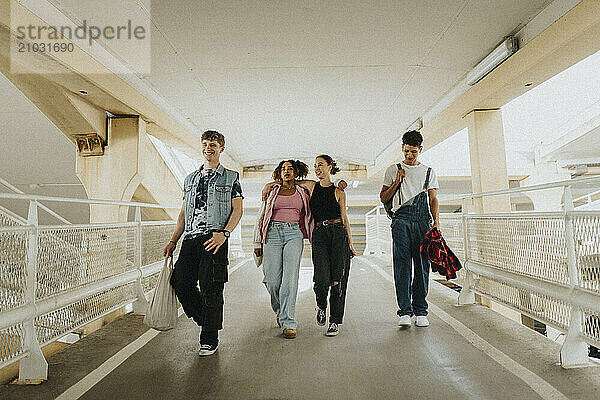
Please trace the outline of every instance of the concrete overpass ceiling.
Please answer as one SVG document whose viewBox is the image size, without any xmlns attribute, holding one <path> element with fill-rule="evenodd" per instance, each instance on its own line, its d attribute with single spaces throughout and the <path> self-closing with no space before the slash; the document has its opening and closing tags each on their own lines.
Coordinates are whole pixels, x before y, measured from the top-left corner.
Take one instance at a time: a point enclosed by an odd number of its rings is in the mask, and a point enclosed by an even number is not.
<svg viewBox="0 0 600 400">
<path fill-rule="evenodd" d="M 350 162 L 368 164 L 417 118 L 423 115 L 506 35 L 523 26 L 549 4 L 548 0 L 469 1 L 465 0 L 352 2 L 331 4 L 312 1 L 289 4 L 258 1 L 236 3 L 183 0 L 176 2 L 153 1 L 151 13 L 154 26 L 152 34 L 153 60 L 151 73 L 140 77 L 200 130 L 215 128 L 227 134 L 229 152 L 244 165 L 277 160 L 292 155 L 310 159 L 319 152 L 327 152 Z M 82 3 L 72 0 L 50 0 L 54 4 L 78 18 L 86 11 Z"/>
<path fill-rule="evenodd" d="M 543 159 L 560 160 L 561 164 L 578 163 L 596 163 L 600 158 L 600 151 L 597 144 L 600 140 L 600 51 L 589 56 L 517 97 L 502 107 L 508 172 L 511 177 L 529 175 L 534 165 L 536 148 L 540 148 L 538 152 Z M 467 154 L 469 147 L 466 131 L 462 130 L 431 148 L 427 148 L 421 159 L 425 163 L 436 166 L 438 173 L 442 176 L 446 173 L 451 176 L 470 175 L 469 157 L 454 157 L 458 153 Z M 468 171 L 465 175 L 462 171 Z"/>
<path fill-rule="evenodd" d="M 559 161 L 569 160 L 575 164 L 600 164 L 600 113 L 597 113 L 594 117 L 574 129 L 567 134 L 546 146 L 542 146 L 542 154 L 550 160 L 555 160 Z M 600 104 L 598 104 L 596 112 L 600 111 Z"/>
<path fill-rule="evenodd" d="M 551 154 L 551 159 L 564 160 L 564 159 L 571 160 L 586 159 L 593 160 L 592 164 L 600 164 L 600 153 L 599 149 L 600 137 L 600 127 L 597 127 L 588 133 L 590 134 L 577 139 L 563 147 L 555 153 Z"/>
</svg>

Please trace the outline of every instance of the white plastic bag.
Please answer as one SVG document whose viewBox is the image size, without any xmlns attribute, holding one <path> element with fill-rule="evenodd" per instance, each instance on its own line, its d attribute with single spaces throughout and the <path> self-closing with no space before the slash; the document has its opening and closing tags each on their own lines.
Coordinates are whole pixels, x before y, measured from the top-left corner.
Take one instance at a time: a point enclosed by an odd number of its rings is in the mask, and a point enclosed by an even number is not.
<svg viewBox="0 0 600 400">
<path fill-rule="evenodd" d="M 175 292 L 170 283 L 171 276 L 173 271 L 173 259 L 170 257 L 165 259 L 165 263 L 163 268 L 160 273 L 158 283 L 148 307 L 144 320 L 145 324 L 154 329 L 164 331 L 172 329 L 176 326 L 177 318 L 177 300 Z"/>
</svg>

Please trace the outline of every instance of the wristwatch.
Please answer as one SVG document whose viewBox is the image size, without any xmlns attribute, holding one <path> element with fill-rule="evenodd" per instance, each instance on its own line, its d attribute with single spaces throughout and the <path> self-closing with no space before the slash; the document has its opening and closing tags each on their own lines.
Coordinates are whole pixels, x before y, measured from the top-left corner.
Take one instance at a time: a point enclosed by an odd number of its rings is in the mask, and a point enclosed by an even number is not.
<svg viewBox="0 0 600 400">
<path fill-rule="evenodd" d="M 227 230 L 221 230 L 221 232 L 225 234 L 223 235 L 227 238 L 231 237 L 230 236 L 230 232 Z"/>
</svg>

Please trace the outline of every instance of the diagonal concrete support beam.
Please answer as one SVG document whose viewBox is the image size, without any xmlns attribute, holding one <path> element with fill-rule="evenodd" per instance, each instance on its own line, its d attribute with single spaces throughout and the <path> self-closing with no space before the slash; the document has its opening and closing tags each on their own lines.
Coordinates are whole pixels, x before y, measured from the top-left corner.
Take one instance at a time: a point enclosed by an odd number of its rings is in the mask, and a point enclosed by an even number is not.
<svg viewBox="0 0 600 400">
<path fill-rule="evenodd" d="M 106 129 L 106 110 L 88 101 L 81 95 L 76 93 L 71 89 L 75 88 L 88 89 L 91 85 L 81 77 L 69 72 L 54 61 L 40 55 L 35 55 L 29 60 L 33 65 L 18 65 L 19 73 L 13 73 L 10 56 L 10 42 L 13 38 L 8 27 L 0 24 L 0 72 L 5 76 L 56 126 L 72 141 L 76 144 L 76 136 L 84 134 L 97 134 L 106 143 L 107 136 Z M 56 74 L 43 75 L 33 72 L 34 63 L 45 62 Z M 118 111 L 131 111 L 129 108 L 119 103 L 115 103 Z M 104 104 L 108 103 L 105 94 L 97 95 L 105 99 Z"/>
<path fill-rule="evenodd" d="M 107 115 L 105 111 L 100 109 L 85 101 L 79 96 L 65 90 L 63 93 L 68 100 L 81 117 L 83 117 L 91 127 L 93 132 L 97 134 L 105 144 L 108 139 L 107 126 Z"/>
<path fill-rule="evenodd" d="M 86 133 L 96 133 L 106 138 L 106 131 L 99 122 L 102 118 L 107 118 L 105 113 L 89 104 L 84 105 L 85 101 L 78 101 L 73 94 L 68 92 L 39 75 L 31 74 L 12 74 L 8 71 L 9 67 L 7 58 L 0 54 L 0 71 L 54 124 L 68 137 L 74 142 L 75 135 Z"/>
<path fill-rule="evenodd" d="M 48 81 L 72 93 L 85 89 L 88 93 L 84 101 L 101 110 L 105 110 L 117 115 L 138 115 L 149 124 L 149 133 L 184 152 L 197 155 L 193 158 L 200 158 L 201 153 L 200 132 L 180 115 L 174 115 L 174 110 L 166 110 L 167 103 L 158 97 L 143 81 L 133 74 L 128 74 L 126 80 L 112 71 L 109 64 L 118 65 L 123 69 L 122 61 L 108 53 L 103 55 L 104 64 L 76 45 L 71 53 L 49 53 L 26 59 L 33 65 L 25 66 L 19 65 L 19 71 L 37 71 L 42 70 L 52 72 L 43 76 Z M 0 57 L 4 57 L 2 74 L 10 73 L 10 41 L 14 39 L 10 21 L 12 11 L 17 13 L 21 21 L 29 22 L 34 26 L 49 28 L 49 24 L 15 0 L 0 0 Z M 242 172 L 242 165 L 229 154 L 225 153 L 222 157 L 225 166 Z M 41 102 L 36 99 L 35 93 L 24 88 L 23 93 L 37 105 Z M 53 121 L 60 121 L 60 116 L 55 116 L 56 110 L 52 109 L 45 111 L 40 108 Z M 19 79 L 8 77 L 21 91 L 22 85 Z M 58 14 L 62 22 L 71 22 L 66 16 Z M 48 98 L 49 94 L 45 92 L 40 98 Z M 64 38 L 65 43 L 73 43 Z M 50 5 L 53 9 L 56 18 L 56 10 Z"/>
</svg>

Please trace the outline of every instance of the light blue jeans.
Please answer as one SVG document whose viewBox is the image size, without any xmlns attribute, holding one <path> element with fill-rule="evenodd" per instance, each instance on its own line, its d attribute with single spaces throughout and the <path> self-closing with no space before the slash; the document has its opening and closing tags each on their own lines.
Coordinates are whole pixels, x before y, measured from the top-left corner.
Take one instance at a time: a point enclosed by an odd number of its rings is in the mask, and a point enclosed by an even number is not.
<svg viewBox="0 0 600 400">
<path fill-rule="evenodd" d="M 298 322 L 294 319 L 300 266 L 303 248 L 303 236 L 298 223 L 271 222 L 266 235 L 266 242 L 263 246 L 263 271 L 264 277 L 263 281 L 271 298 L 271 306 L 274 312 L 279 315 L 279 319 L 282 329 L 289 328 L 296 329 Z"/>
</svg>

